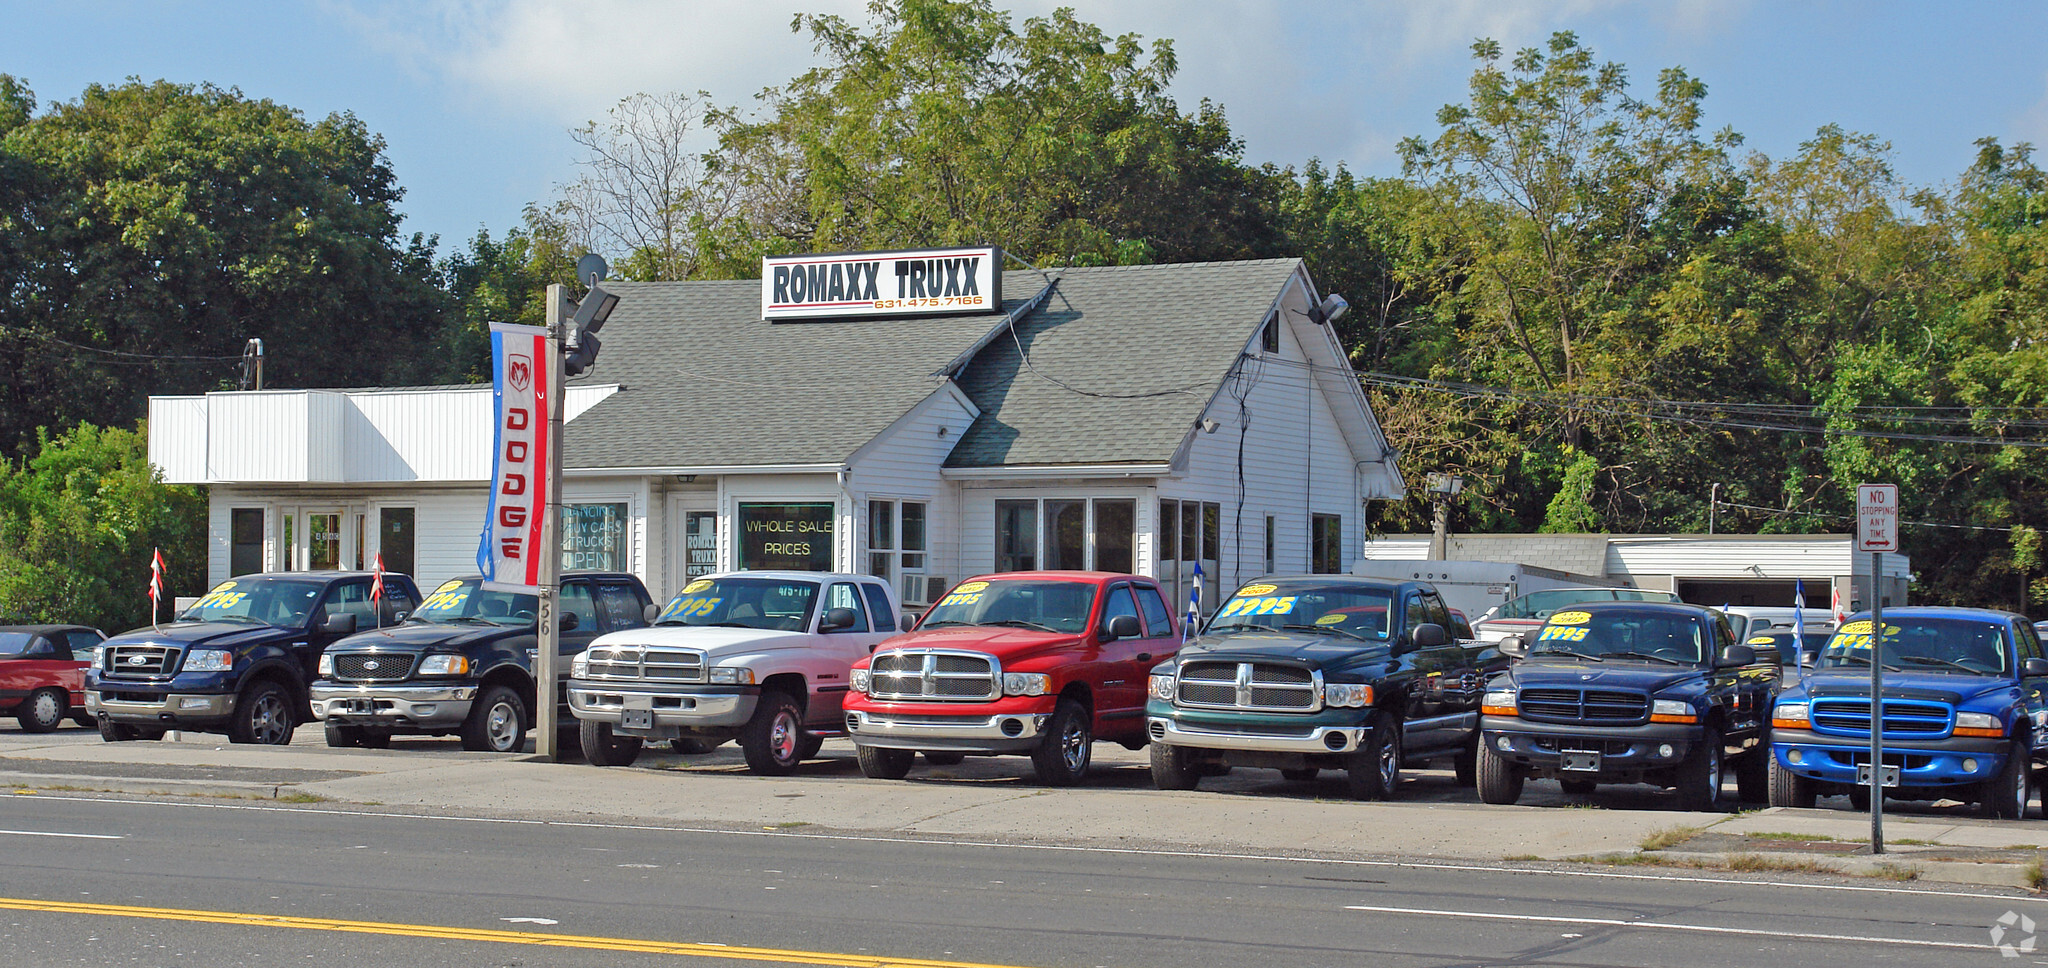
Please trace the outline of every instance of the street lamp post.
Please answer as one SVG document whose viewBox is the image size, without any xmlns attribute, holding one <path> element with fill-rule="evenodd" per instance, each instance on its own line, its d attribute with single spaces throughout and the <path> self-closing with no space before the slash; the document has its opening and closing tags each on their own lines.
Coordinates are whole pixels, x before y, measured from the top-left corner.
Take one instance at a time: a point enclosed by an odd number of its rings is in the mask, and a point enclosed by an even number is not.
<svg viewBox="0 0 2048 968">
<path fill-rule="evenodd" d="M 1427 480 L 1427 489 L 1433 508 L 1433 524 L 1429 560 L 1447 560 L 1448 554 L 1449 500 L 1462 492 L 1463 481 L 1461 476 L 1441 473 L 1431 473 Z"/>
</svg>

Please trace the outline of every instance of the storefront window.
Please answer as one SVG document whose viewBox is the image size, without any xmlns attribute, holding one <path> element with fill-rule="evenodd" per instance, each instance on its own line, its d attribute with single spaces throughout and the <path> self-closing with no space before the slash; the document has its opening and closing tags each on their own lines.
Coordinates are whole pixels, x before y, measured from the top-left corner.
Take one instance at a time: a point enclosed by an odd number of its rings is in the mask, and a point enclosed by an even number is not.
<svg viewBox="0 0 2048 968">
<path fill-rule="evenodd" d="M 740 568 L 747 570 L 777 570 L 828 571 L 832 569 L 834 505 L 830 503 L 763 503 L 738 505 L 738 526 L 740 534 Z"/>
<path fill-rule="evenodd" d="M 255 574 L 264 571 L 264 508 L 235 508 L 231 510 L 230 576 Z"/>
<path fill-rule="evenodd" d="M 565 570 L 591 570 L 624 571 L 628 566 L 626 542 L 627 505 L 623 503 L 566 505 L 562 512 L 561 567 Z"/>
<path fill-rule="evenodd" d="M 413 576 L 415 569 L 415 535 L 416 509 L 409 507 L 387 507 L 379 509 L 378 535 L 380 552 L 385 570 Z"/>
<path fill-rule="evenodd" d="M 341 548 L 341 535 L 342 516 L 338 513 L 307 514 L 308 548 L 307 568 L 314 571 L 337 570 L 342 567 Z"/>
<path fill-rule="evenodd" d="M 868 506 L 867 527 L 868 571 L 900 588 L 901 600 L 907 605 L 927 603 L 928 595 L 924 574 L 926 563 L 926 504 L 918 502 L 885 500 L 871 500 Z"/>
<path fill-rule="evenodd" d="M 1095 570 L 1129 573 L 1135 569 L 1135 499 L 1098 499 L 1094 501 Z"/>
<path fill-rule="evenodd" d="M 1046 523 L 1045 548 L 1048 568 L 1061 570 L 1086 570 L 1087 502 L 1080 500 L 1046 500 L 1044 509 Z"/>
<path fill-rule="evenodd" d="M 1334 574 L 1343 572 L 1341 557 L 1342 537 L 1342 521 L 1339 515 L 1316 514 L 1311 516 L 1311 554 L 1310 569 L 1315 574 Z"/>
<path fill-rule="evenodd" d="M 995 502 L 996 532 L 995 571 L 1002 572 L 1038 570 L 1037 543 L 1038 539 L 1037 516 L 1037 502 L 1033 500 L 999 500 Z"/>
<path fill-rule="evenodd" d="M 685 556 L 684 569 L 686 582 L 711 573 L 716 570 L 716 513 L 709 511 L 692 511 L 685 514 Z"/>
<path fill-rule="evenodd" d="M 1218 598 L 1218 583 L 1220 579 L 1220 504 L 1212 502 L 1161 500 L 1160 505 L 1160 539 L 1156 576 L 1175 602 L 1187 602 L 1192 591 L 1195 568 L 1199 561 L 1204 579 L 1203 606 L 1205 613 L 1213 610 Z"/>
</svg>

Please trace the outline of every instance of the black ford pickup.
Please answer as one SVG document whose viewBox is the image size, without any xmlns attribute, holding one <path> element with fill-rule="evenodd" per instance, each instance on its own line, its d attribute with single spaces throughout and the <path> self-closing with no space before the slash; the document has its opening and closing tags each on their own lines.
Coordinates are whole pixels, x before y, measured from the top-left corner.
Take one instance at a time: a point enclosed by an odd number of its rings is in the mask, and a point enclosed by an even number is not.
<svg viewBox="0 0 2048 968">
<path fill-rule="evenodd" d="M 460 735 L 464 750 L 510 752 L 520 751 L 535 720 L 536 694 L 533 655 L 537 645 L 536 596 L 483 588 L 475 576 L 444 582 L 402 625 L 354 635 L 330 647 L 320 659 L 318 680 L 312 684 L 312 715 L 324 721 L 329 746 L 384 748 L 393 735 Z M 569 572 L 562 579 L 558 610 L 560 616 L 559 655 L 579 654 L 601 633 L 644 626 L 650 596 L 636 575 L 608 572 Z M 566 683 L 568 662 L 559 665 Z"/>
<path fill-rule="evenodd" d="M 1476 752 L 1479 698 L 1487 671 L 1505 668 L 1508 659 L 1490 645 L 1465 640 L 1434 587 L 1418 582 L 1400 583 L 1332 575 L 1260 579 L 1241 588 L 1219 609 L 1198 639 L 1182 649 L 1175 660 L 1152 668 L 1146 711 L 1153 780 L 1160 789 L 1193 789 L 1202 778 L 1239 766 L 1279 769 L 1290 780 L 1312 780 L 1324 767 L 1345 770 L 1354 798 L 1383 799 L 1393 795 L 1404 764 L 1449 758 L 1463 782 L 1471 782 Z"/>
<path fill-rule="evenodd" d="M 235 577 L 215 587 L 168 625 L 131 631 L 107 640 L 86 680 L 86 706 L 107 741 L 161 738 L 166 729 L 225 732 L 233 743 L 289 744 L 295 726 L 310 719 L 307 690 L 322 652 L 331 642 L 382 621 L 390 623 L 420 600 L 417 589 L 407 575 L 384 573 L 381 609 L 371 596 L 373 575 L 365 572 L 281 572 Z"/>
<path fill-rule="evenodd" d="M 1509 639 L 1503 646 L 1527 655 L 1506 673 L 1491 680 L 1483 697 L 1482 738 L 1477 783 L 1481 801 L 1498 805 L 1517 801 L 1526 778 L 1558 778 L 1567 793 L 1588 793 L 1599 783 L 1654 783 L 1675 788 L 1681 810 L 1711 810 L 1720 798 L 1726 764 L 1732 759 L 1740 797 L 1750 803 L 1767 798 L 1769 751 L 1768 713 L 1781 680 L 1776 650 L 1761 658 L 1749 646 L 1736 644 L 1729 623 L 1720 613 L 1700 606 L 1642 602 L 1583 603 L 1551 614 L 1526 644 Z"/>
</svg>

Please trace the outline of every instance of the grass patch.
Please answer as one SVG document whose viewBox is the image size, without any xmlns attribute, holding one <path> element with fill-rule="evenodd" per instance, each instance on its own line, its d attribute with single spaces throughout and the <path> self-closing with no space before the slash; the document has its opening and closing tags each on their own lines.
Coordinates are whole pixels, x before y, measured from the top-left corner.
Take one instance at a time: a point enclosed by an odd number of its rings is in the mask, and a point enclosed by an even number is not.
<svg viewBox="0 0 2048 968">
<path fill-rule="evenodd" d="M 810 826 L 811 822 L 799 821 L 786 821 L 773 824 L 774 828 L 781 829 L 786 829 Z"/>
<path fill-rule="evenodd" d="M 1519 862 L 1542 861 L 1546 859 L 1540 855 L 1523 853 L 1525 854 L 1510 854 L 1506 855 L 1501 859 L 1505 862 Z"/>
<path fill-rule="evenodd" d="M 1638 846 L 1642 851 L 1658 851 L 1685 842 L 1699 835 L 1701 828 L 1681 825 L 1664 828 L 1653 832 L 1644 837 Z"/>
<path fill-rule="evenodd" d="M 1700 869 L 1710 869 L 1716 866 L 1698 858 L 1677 858 L 1638 853 L 1614 853 L 1582 859 L 1587 862 L 1615 866 L 1646 866 Z"/>
<path fill-rule="evenodd" d="M 1918 880 L 1921 871 L 1910 866 L 1891 862 L 1880 862 L 1873 867 L 1869 875 L 1881 879 L 1900 881 L 1909 881 Z"/>
<path fill-rule="evenodd" d="M 1774 831 L 1770 832 L 1745 833 L 1740 835 L 1748 839 L 1757 840 L 1774 840 L 1816 842 L 1833 842 L 1842 839 L 1836 837 L 1820 834 L 1807 834 Z"/>
<path fill-rule="evenodd" d="M 277 795 L 272 798 L 279 802 L 292 803 L 312 803 L 327 802 L 331 799 L 320 794 L 303 791 L 295 791 L 288 794 Z"/>
<path fill-rule="evenodd" d="M 2023 872 L 2030 887 L 2037 891 L 2048 889 L 2048 870 L 2044 870 L 2044 862 L 2037 859 L 2026 866 Z"/>
<path fill-rule="evenodd" d="M 1934 846 L 1940 843 L 1937 841 L 1914 838 L 1895 838 L 1887 837 L 1884 842 L 1888 845 L 1927 846 Z"/>
<path fill-rule="evenodd" d="M 1815 873 L 1839 873 L 1840 869 L 1834 866 L 1807 859 L 1791 859 L 1746 853 L 1727 856 L 1726 869 L 1738 872 L 1792 872 Z"/>
</svg>

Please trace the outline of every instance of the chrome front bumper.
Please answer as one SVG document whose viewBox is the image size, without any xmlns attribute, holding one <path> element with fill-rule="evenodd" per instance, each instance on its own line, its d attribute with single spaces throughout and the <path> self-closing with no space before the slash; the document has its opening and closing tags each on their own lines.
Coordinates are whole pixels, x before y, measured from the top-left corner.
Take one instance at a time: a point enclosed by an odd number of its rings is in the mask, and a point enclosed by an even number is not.
<svg viewBox="0 0 2048 968">
<path fill-rule="evenodd" d="M 628 711 L 649 713 L 646 728 L 636 725 L 633 729 L 737 727 L 751 720 L 758 702 L 758 690 L 739 692 L 740 687 L 718 687 L 726 691 L 698 693 L 672 687 L 657 687 L 613 681 L 570 680 L 567 687 L 569 707 L 577 719 L 623 725 Z"/>
<path fill-rule="evenodd" d="M 312 713 L 315 719 L 356 724 L 403 725 L 430 727 L 458 725 L 467 719 L 478 690 L 474 685 L 377 685 L 315 685 L 310 692 Z"/>
<path fill-rule="evenodd" d="M 1295 734 L 1257 734 L 1206 730 L 1187 726 L 1162 718 L 1151 718 L 1148 722 L 1148 734 L 1151 742 L 1196 748 L 1313 754 L 1342 754 L 1356 751 L 1365 740 L 1369 727 L 1314 726 Z"/>
<path fill-rule="evenodd" d="M 160 722 L 173 722 L 181 720 L 218 720 L 233 713 L 236 697 L 232 694 L 166 694 L 153 701 L 107 700 L 100 691 L 86 691 L 86 711 L 96 717 L 103 713 L 117 720 Z"/>
<path fill-rule="evenodd" d="M 1051 715 L 1046 713 L 1022 713 L 979 716 L 883 715 L 850 710 L 846 715 L 846 733 L 859 745 L 888 748 L 977 752 L 1015 752 L 1031 749 L 1039 744 Z"/>
</svg>

